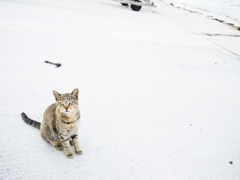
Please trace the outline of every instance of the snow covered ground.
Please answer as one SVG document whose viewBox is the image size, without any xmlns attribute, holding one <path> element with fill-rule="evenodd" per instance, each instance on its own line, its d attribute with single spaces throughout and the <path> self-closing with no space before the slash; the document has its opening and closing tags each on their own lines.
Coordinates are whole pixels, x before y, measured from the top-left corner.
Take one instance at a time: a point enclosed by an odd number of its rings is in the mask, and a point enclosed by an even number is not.
<svg viewBox="0 0 240 180">
<path fill-rule="evenodd" d="M 240 68 L 239 31 L 223 24 L 206 18 L 198 14 L 187 12 L 156 1 L 158 7 L 154 9 L 144 8 L 138 13 L 109 0 L 0 0 L 0 116 L 0 179 L 46 179 L 82 179 L 86 180 L 99 179 L 107 180 L 118 179 L 164 179 L 209 179 L 240 180 Z M 75 155 L 73 159 L 67 159 L 64 154 L 42 140 L 38 130 L 27 125 L 21 120 L 20 113 L 24 111 L 32 118 L 41 122 L 44 109 L 55 101 L 52 92 L 53 88 L 61 93 L 70 92 L 76 87 L 80 90 L 80 98 L 81 124 L 79 132 L 83 156 Z M 44 63 L 45 60 L 62 63 L 60 69 Z"/>
<path fill-rule="evenodd" d="M 160 0 L 172 3 L 177 6 L 182 7 L 186 9 L 190 8 L 200 12 L 205 13 L 210 15 L 215 16 L 226 21 L 231 21 L 234 23 L 240 24 L 240 13 L 239 8 L 240 10 L 240 5 L 239 0 Z"/>
</svg>

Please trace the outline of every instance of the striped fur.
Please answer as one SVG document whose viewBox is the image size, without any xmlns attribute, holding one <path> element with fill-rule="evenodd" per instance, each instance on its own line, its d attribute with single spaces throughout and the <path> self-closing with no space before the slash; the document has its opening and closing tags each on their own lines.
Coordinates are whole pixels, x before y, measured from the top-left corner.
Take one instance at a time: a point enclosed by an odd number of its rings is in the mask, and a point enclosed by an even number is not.
<svg viewBox="0 0 240 180">
<path fill-rule="evenodd" d="M 21 114 L 21 116 L 25 123 L 29 124 L 29 125 L 38 129 L 40 129 L 40 127 L 41 123 L 38 122 L 29 118 L 23 111 Z"/>
</svg>

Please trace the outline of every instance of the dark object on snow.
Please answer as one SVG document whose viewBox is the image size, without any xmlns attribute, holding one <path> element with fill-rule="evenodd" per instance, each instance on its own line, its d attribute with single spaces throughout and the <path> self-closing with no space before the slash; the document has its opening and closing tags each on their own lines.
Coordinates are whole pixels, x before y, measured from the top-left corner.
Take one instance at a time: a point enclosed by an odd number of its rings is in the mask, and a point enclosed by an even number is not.
<svg viewBox="0 0 240 180">
<path fill-rule="evenodd" d="M 233 162 L 231 161 L 228 163 L 233 164 Z"/>
<path fill-rule="evenodd" d="M 128 6 L 128 4 L 126 3 L 120 3 L 124 6 Z"/>
<path fill-rule="evenodd" d="M 141 6 L 136 5 L 132 4 L 131 4 L 131 9 L 134 11 L 138 11 L 143 7 Z M 141 2 L 142 1 L 136 0 L 133 1 L 137 2 Z"/>
<path fill-rule="evenodd" d="M 62 65 L 59 63 L 54 63 L 49 61 L 45 61 L 45 63 L 47 63 L 57 66 L 55 67 L 60 67 Z"/>
</svg>

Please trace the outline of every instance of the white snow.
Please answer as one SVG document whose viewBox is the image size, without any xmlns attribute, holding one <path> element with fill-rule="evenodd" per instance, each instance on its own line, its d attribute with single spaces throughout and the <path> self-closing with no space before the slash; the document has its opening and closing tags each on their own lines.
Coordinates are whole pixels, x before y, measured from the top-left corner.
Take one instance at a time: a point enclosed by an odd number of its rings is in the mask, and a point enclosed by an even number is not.
<svg viewBox="0 0 240 180">
<path fill-rule="evenodd" d="M 204 14 L 214 16 L 221 19 L 226 21 L 229 22 L 238 24 L 240 27 L 240 13 L 239 9 L 240 7 L 239 0 L 162 0 L 160 1 L 165 1 L 169 3 L 172 3 L 177 6 L 186 9 L 192 9 L 192 10 L 200 12 Z"/>
<path fill-rule="evenodd" d="M 221 179 L 238 180 L 240 176 L 240 77 L 239 49 L 240 45 L 239 37 L 230 37 L 226 35 L 240 35 L 238 31 L 218 22 L 213 21 L 198 14 L 189 13 L 156 1 L 158 7 L 154 9 L 143 7 L 140 12 L 134 12 L 130 9 L 110 0 L 0 0 L 0 7 L 0 113 L 0 179 L 40 179 L 82 179 L 86 180 L 99 179 L 109 180 L 116 179 L 157 179 L 189 179 L 210 180 Z M 41 122 L 43 113 L 47 106 L 54 102 L 53 89 L 61 93 L 71 92 L 75 87 L 79 88 L 81 123 L 79 131 L 81 147 L 84 155 L 76 155 L 71 159 L 67 159 L 63 151 L 59 152 L 51 145 L 42 140 L 38 130 L 26 125 L 21 119 L 20 115 L 23 111 L 31 118 Z M 62 63 L 60 69 L 44 63 L 45 60 Z M 204 34 L 223 34 L 227 36 L 209 36 Z"/>
</svg>

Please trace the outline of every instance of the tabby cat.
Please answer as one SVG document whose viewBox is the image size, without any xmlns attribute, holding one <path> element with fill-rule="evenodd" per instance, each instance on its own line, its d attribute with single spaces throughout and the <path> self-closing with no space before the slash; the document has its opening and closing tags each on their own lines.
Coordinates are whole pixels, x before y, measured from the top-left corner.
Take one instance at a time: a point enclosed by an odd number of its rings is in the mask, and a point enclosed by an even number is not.
<svg viewBox="0 0 240 180">
<path fill-rule="evenodd" d="M 74 145 L 76 153 L 80 155 L 82 151 L 79 146 L 78 137 L 78 129 L 80 121 L 80 112 L 78 106 L 78 95 L 79 91 L 76 87 L 71 93 L 61 94 L 53 90 L 53 94 L 57 102 L 48 107 L 45 111 L 42 123 L 40 123 L 31 119 L 24 113 L 21 114 L 23 120 L 28 124 L 36 128 L 40 129 L 40 133 L 42 138 L 47 142 L 53 144 L 57 150 L 62 150 L 64 146 L 66 157 L 71 158 L 73 157 L 73 154 L 71 146 Z"/>
</svg>

